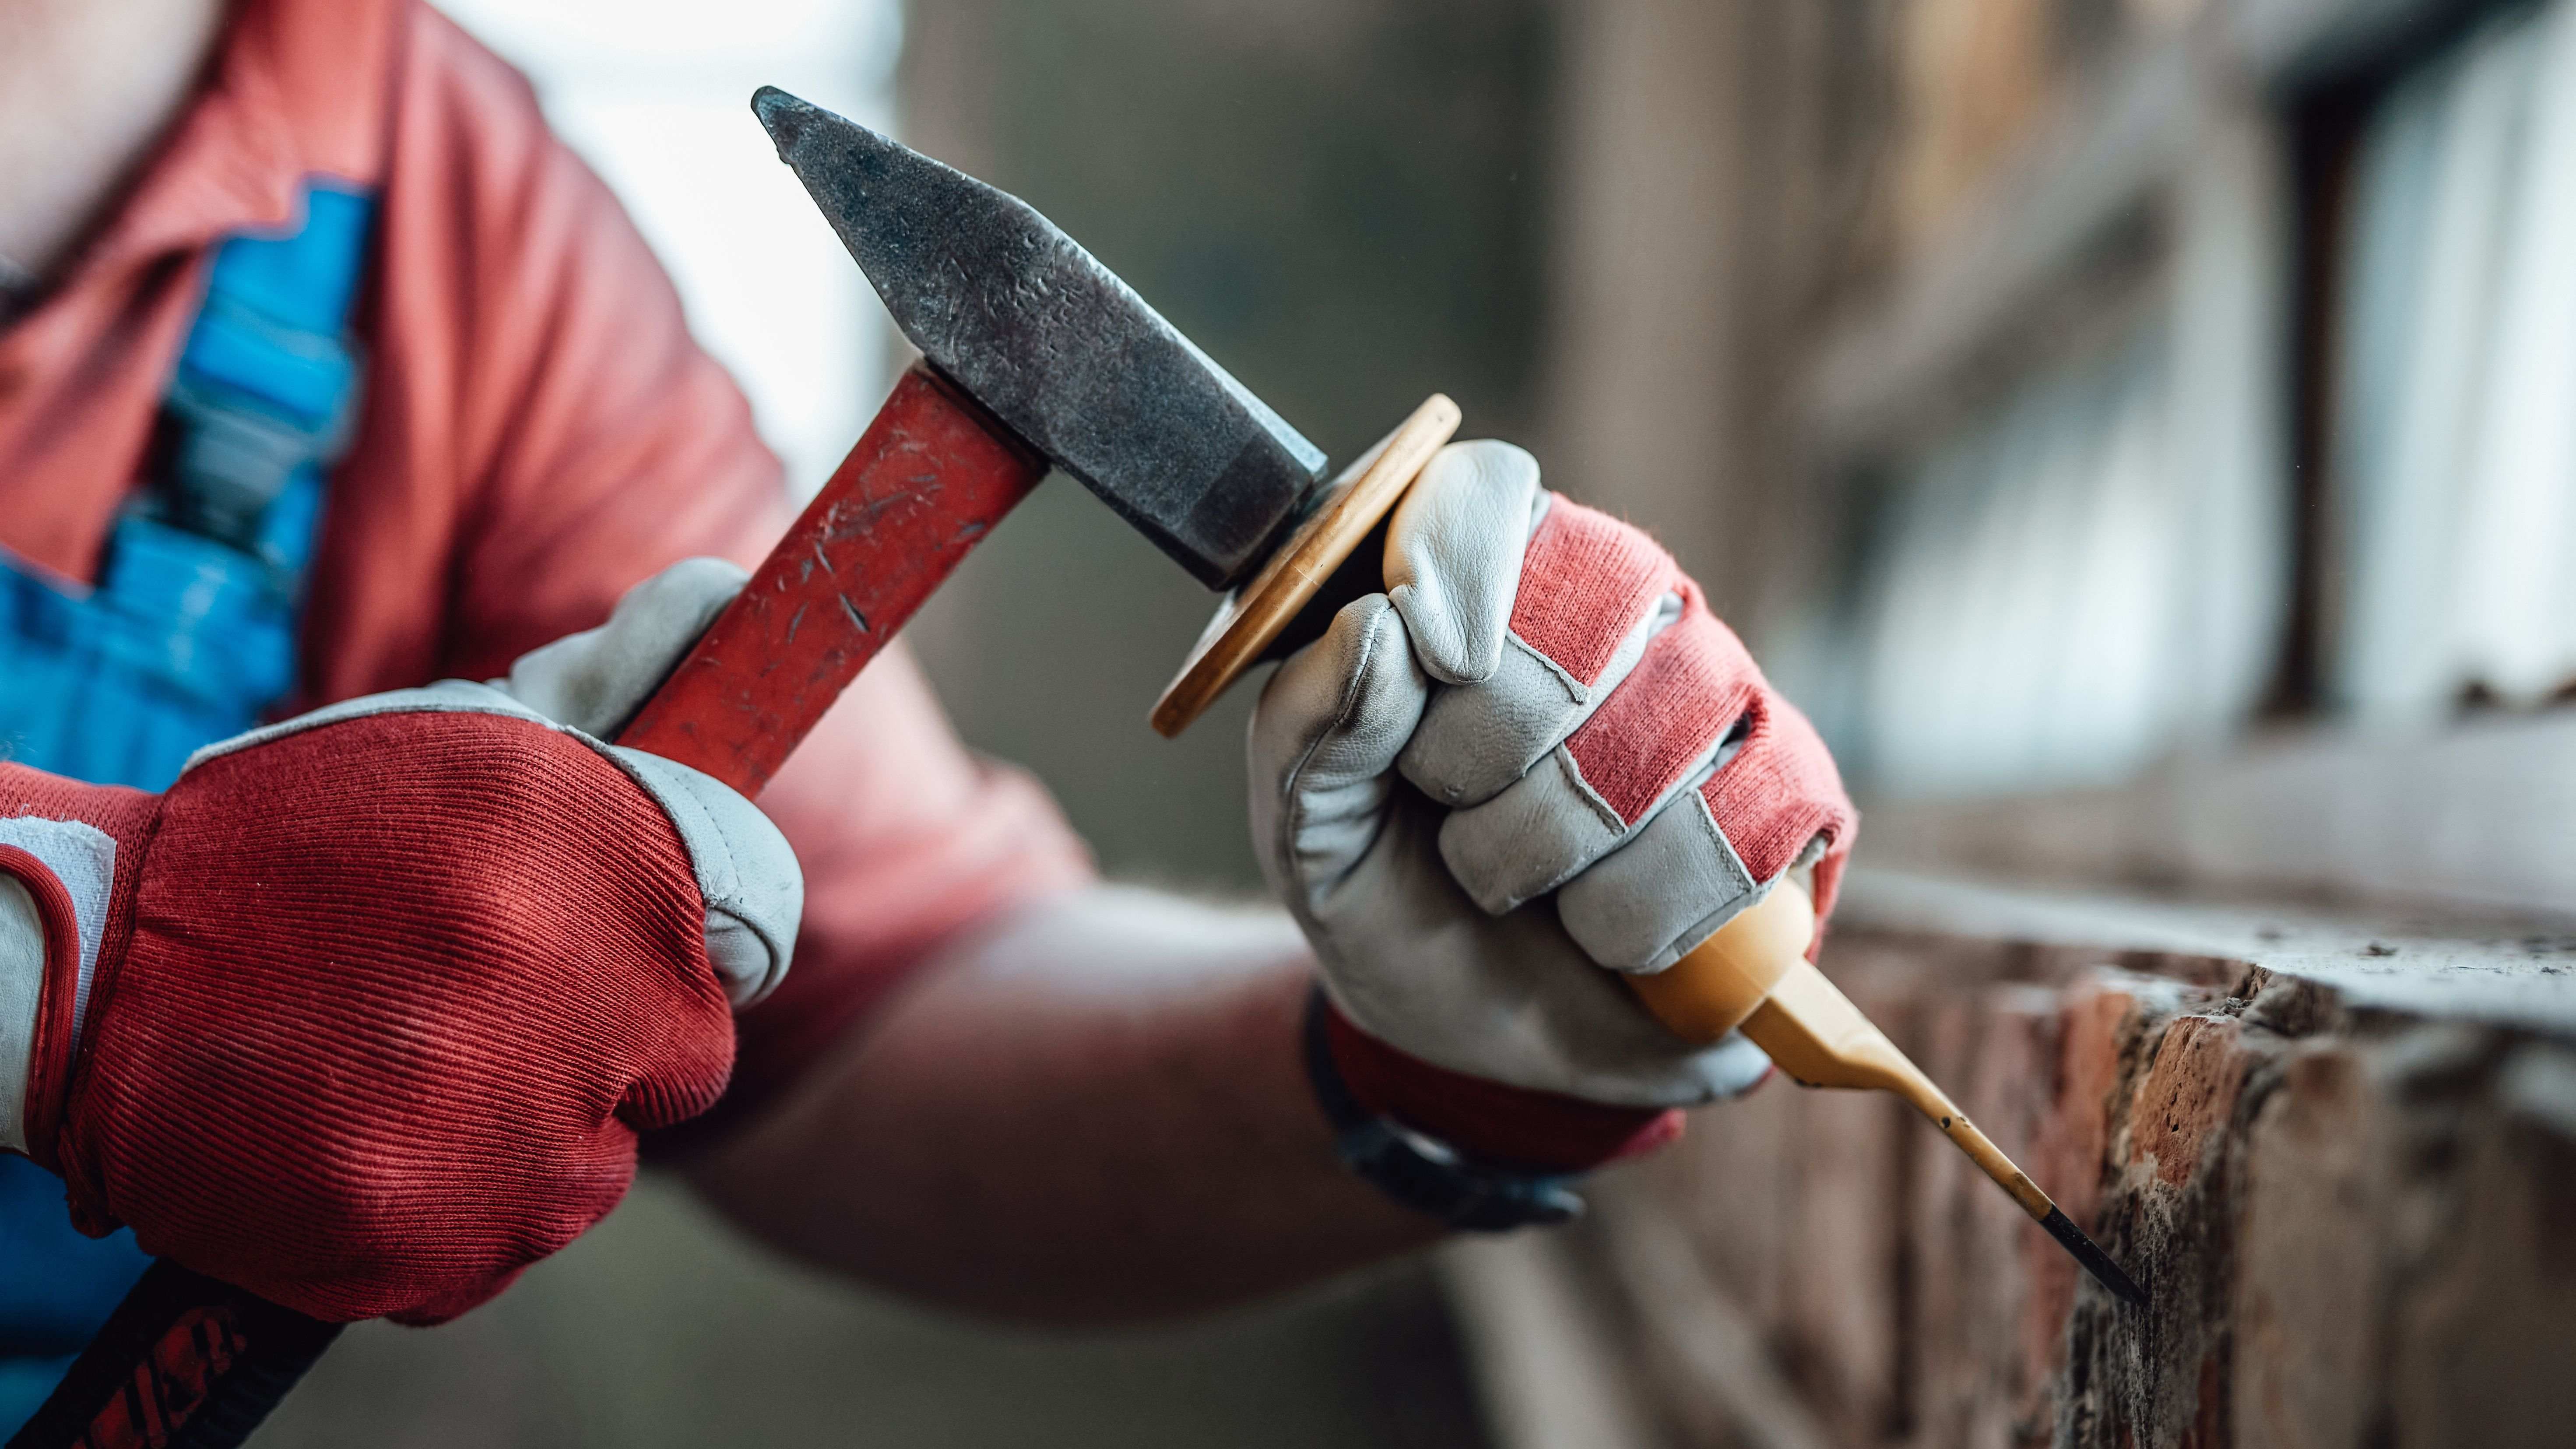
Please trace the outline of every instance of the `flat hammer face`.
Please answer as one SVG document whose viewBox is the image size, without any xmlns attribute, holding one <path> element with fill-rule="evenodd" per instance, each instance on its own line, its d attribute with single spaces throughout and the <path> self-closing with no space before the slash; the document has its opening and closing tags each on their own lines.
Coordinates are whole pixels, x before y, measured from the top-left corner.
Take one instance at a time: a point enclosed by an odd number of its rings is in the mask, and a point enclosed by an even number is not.
<svg viewBox="0 0 2576 1449">
<path fill-rule="evenodd" d="M 1108 269 L 1026 203 L 783 91 L 765 87 L 753 97 L 754 111 L 907 336 L 929 362 L 1022 440 L 1090 488 L 1210 588 L 1230 588 L 1256 568 L 1316 491 L 1324 455 L 1163 319 Z"/>
</svg>

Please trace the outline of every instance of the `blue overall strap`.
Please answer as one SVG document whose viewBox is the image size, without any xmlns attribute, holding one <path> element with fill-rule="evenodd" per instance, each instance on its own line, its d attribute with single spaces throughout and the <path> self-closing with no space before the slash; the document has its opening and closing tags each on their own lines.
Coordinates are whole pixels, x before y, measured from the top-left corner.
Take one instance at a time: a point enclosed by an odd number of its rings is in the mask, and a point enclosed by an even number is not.
<svg viewBox="0 0 2576 1449">
<path fill-rule="evenodd" d="M 203 304 L 174 371 L 142 490 L 118 520 L 104 552 L 97 589 L 75 592 L 0 557 L 0 677 L 0 754 L 95 783 L 164 789 L 193 750 L 258 724 L 296 685 L 298 616 L 322 510 L 326 470 L 346 445 L 360 374 L 345 322 L 365 264 L 373 201 L 367 194 L 315 185 L 293 235 L 232 237 L 217 250 Z"/>
<path fill-rule="evenodd" d="M 0 553 L 0 757 L 90 781 L 163 789 L 195 748 L 255 725 L 293 686 L 297 673 L 297 625 L 329 468 L 346 445 L 360 375 L 346 320 L 365 265 L 373 201 L 364 194 L 317 184 L 294 235 L 231 237 L 218 249 L 204 301 L 174 373 L 142 494 L 115 524 L 95 590 L 71 590 Z M 17 1429 L 148 1265 L 129 1231 L 91 1241 L 65 1220 L 62 1183 L 24 1158 L 0 1155 L 0 1437 Z"/>
<path fill-rule="evenodd" d="M 337 460 L 354 416 L 359 368 L 346 334 L 347 314 L 362 271 L 373 203 L 365 194 L 316 186 L 307 192 L 305 225 L 289 237 L 235 237 L 222 247 L 211 270 L 207 296 L 183 351 L 164 405 L 173 438 L 155 497 L 161 522 L 260 557 L 299 580 L 308 560 L 320 489 L 303 508 L 292 484 Z"/>
</svg>

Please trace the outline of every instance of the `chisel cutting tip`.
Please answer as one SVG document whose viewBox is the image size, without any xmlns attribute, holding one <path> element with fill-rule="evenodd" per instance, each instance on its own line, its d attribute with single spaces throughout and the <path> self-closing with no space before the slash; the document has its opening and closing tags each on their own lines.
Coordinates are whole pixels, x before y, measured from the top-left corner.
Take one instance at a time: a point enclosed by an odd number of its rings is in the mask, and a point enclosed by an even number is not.
<svg viewBox="0 0 2576 1449">
<path fill-rule="evenodd" d="M 2149 1305 L 2149 1295 L 2133 1280 L 2085 1233 L 2060 1209 L 2053 1208 L 2040 1224 L 2099 1281 L 2118 1298 L 2142 1309 Z"/>
</svg>

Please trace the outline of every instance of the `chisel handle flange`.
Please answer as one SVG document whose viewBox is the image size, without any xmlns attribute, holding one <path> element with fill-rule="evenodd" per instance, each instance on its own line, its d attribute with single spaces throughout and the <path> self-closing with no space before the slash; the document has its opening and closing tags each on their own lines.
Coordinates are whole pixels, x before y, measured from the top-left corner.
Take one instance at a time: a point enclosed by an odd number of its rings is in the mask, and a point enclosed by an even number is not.
<svg viewBox="0 0 2576 1449">
<path fill-rule="evenodd" d="M 1319 591 L 1401 500 L 1430 461 L 1458 430 L 1463 416 L 1455 401 L 1435 393 L 1327 486 L 1312 510 L 1251 581 L 1229 593 L 1149 715 L 1151 726 L 1167 739 L 1178 736 L 1310 609 L 1338 607 L 1339 599 L 1317 604 Z"/>
</svg>

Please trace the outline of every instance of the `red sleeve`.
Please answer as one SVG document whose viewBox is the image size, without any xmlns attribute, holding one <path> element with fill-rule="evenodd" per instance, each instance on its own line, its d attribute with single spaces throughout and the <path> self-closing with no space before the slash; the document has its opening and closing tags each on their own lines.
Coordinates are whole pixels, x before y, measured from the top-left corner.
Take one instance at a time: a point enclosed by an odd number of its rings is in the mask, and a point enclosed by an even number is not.
<svg viewBox="0 0 2576 1449">
<path fill-rule="evenodd" d="M 712 553 L 755 565 L 791 517 L 776 461 L 754 433 L 749 407 L 726 374 L 690 339 L 672 286 L 605 186 L 547 131 L 524 81 L 442 18 L 417 6 L 385 209 L 385 362 L 367 426 L 456 480 L 444 615 L 434 672 L 488 678 L 528 647 L 601 621 L 622 590 L 672 561 Z M 787 984 L 745 1018 L 735 1097 L 758 1097 L 793 1077 L 946 940 L 1015 905 L 1088 879 L 1089 856 L 1043 791 L 1026 777 L 973 758 L 954 737 L 911 659 L 899 646 L 876 660 L 760 800 L 791 840 L 808 875 L 805 925 Z M 438 419 L 434 427 L 386 414 L 391 408 Z"/>
<path fill-rule="evenodd" d="M 473 678 L 499 674 L 524 650 L 599 620 L 624 588 L 676 558 L 711 553 L 754 565 L 791 517 L 777 462 L 757 436 L 748 404 L 731 380 L 691 339 L 673 286 L 606 186 L 547 129 L 526 81 L 427 6 L 416 6 L 411 71 L 416 94 L 393 161 L 385 210 L 387 287 L 403 305 L 387 321 L 406 370 L 438 369 L 405 388 L 439 392 L 461 500 L 441 671 Z"/>
</svg>

